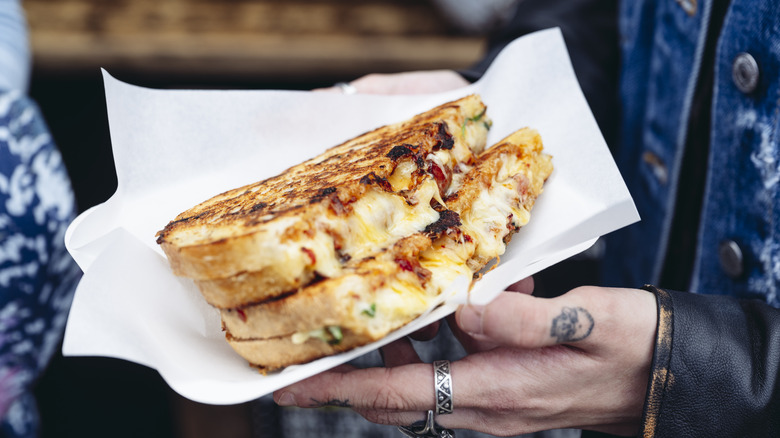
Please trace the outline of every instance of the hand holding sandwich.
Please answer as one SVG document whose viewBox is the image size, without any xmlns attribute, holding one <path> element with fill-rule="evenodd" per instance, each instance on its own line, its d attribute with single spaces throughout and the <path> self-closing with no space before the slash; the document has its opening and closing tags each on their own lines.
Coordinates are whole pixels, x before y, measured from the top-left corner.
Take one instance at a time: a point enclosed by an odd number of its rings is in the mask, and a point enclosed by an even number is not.
<svg viewBox="0 0 780 438">
<path fill-rule="evenodd" d="M 435 417 L 441 427 L 471 429 L 498 435 L 510 435 L 555 428 L 577 427 L 619 434 L 636 433 L 640 423 L 651 364 L 657 319 L 655 297 L 643 290 L 580 287 L 554 299 L 537 298 L 523 293 L 505 292 L 485 307 L 463 306 L 454 315 L 453 331 L 470 354 L 461 360 L 451 363 L 454 413 Z M 384 424 L 407 425 L 424 419 L 424 413 L 434 406 L 432 365 L 421 363 L 409 343 L 398 342 L 387 347 L 384 356 L 389 367 L 359 370 L 343 366 L 278 391 L 274 396 L 278 404 L 311 407 L 327 405 L 349 406 L 371 421 Z"/>
</svg>

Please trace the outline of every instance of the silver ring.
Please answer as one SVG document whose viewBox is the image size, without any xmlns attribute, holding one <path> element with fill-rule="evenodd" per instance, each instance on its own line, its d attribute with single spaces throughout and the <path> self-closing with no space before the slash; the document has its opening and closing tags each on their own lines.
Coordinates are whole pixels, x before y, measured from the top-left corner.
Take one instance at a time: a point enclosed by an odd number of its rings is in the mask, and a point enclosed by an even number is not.
<svg viewBox="0 0 780 438">
<path fill-rule="evenodd" d="M 434 410 L 428 410 L 426 420 L 416 422 L 409 426 L 399 426 L 398 429 L 405 437 L 412 438 L 455 438 L 455 434 L 453 430 L 442 428 L 434 422 Z"/>
<path fill-rule="evenodd" d="M 356 87 L 347 82 L 339 82 L 333 85 L 337 88 L 344 94 L 350 95 L 359 93 Z"/>
<path fill-rule="evenodd" d="M 450 361 L 446 360 L 433 361 L 436 404 L 436 414 L 443 415 L 453 413 L 453 396 L 452 381 Z"/>
</svg>

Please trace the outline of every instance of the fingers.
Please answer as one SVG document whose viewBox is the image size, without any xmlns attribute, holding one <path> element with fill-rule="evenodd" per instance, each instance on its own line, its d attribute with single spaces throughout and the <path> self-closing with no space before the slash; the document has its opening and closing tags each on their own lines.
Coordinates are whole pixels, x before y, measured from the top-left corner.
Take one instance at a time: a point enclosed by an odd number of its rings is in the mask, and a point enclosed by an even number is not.
<svg viewBox="0 0 780 438">
<path fill-rule="evenodd" d="M 390 368 L 377 368 L 359 369 L 344 373 L 338 372 L 325 372 L 290 386 L 274 393 L 274 401 L 283 406 L 316 407 L 329 406 L 338 406 L 349 407 L 359 411 L 370 410 L 400 412 L 420 412 L 432 409 L 434 402 L 433 395 L 433 372 L 430 364 L 414 363 Z"/>
<path fill-rule="evenodd" d="M 414 363 L 420 363 L 422 362 L 413 347 L 410 340 L 407 338 L 402 338 L 381 348 L 380 351 L 385 367 L 394 367 Z"/>
<path fill-rule="evenodd" d="M 541 347 L 556 344 L 550 336 L 550 325 L 553 310 L 549 303 L 540 299 L 524 294 L 509 292 L 503 292 L 488 305 L 480 306 L 468 304 L 459 308 L 456 313 L 455 317 L 458 327 L 468 335 L 478 341 L 498 345 L 527 348 Z"/>
<path fill-rule="evenodd" d="M 436 321 L 420 329 L 409 335 L 413 339 L 419 341 L 425 341 L 433 339 L 437 335 L 440 325 L 440 321 Z"/>
<path fill-rule="evenodd" d="M 520 292 L 529 295 L 533 293 L 534 289 L 534 281 L 533 277 L 529 277 L 512 284 L 506 288 L 507 291 Z"/>
<path fill-rule="evenodd" d="M 626 336 L 626 342 L 638 331 L 646 332 L 645 328 L 651 325 L 655 327 L 655 301 L 650 293 L 637 290 L 582 287 L 554 299 L 539 298 L 524 294 L 504 292 L 486 306 L 465 305 L 458 309 L 455 316 L 458 327 L 469 336 L 482 343 L 524 348 L 535 348 L 561 344 L 576 346 L 582 348 L 598 344 L 609 337 Z"/>
</svg>

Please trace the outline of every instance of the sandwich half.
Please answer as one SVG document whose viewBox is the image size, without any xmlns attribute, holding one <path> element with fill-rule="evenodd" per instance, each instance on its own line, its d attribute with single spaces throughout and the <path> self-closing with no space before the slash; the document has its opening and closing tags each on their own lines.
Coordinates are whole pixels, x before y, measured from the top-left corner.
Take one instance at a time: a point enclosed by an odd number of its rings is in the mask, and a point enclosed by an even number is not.
<svg viewBox="0 0 780 438">
<path fill-rule="evenodd" d="M 483 150 L 490 125 L 485 106 L 476 94 L 437 107 L 403 122 L 378 128 L 330 149 L 320 155 L 288 169 L 279 175 L 220 194 L 180 214 L 156 235 L 175 274 L 194 279 L 207 302 L 218 308 L 229 309 L 280 297 L 320 279 L 338 277 L 351 260 L 361 260 L 438 221 L 443 198 L 453 193 L 473 164 L 475 155 Z"/>
</svg>

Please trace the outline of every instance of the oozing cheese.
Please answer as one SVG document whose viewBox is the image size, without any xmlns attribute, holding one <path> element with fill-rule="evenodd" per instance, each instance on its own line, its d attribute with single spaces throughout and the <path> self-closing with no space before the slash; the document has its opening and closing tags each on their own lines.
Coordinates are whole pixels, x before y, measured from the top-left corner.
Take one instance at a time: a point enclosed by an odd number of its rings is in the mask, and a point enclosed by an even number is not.
<svg viewBox="0 0 780 438">
<path fill-rule="evenodd" d="M 272 265 L 285 276 L 292 278 L 298 277 L 305 269 L 311 269 L 326 277 L 334 277 L 340 274 L 342 267 L 340 255 L 336 253 L 333 231 L 343 237 L 341 252 L 349 255 L 351 259 L 358 260 L 375 253 L 404 237 L 421 231 L 439 219 L 439 214 L 431 206 L 431 199 L 440 199 L 437 184 L 430 178 L 426 178 L 420 185 L 409 202 L 401 195 L 371 189 L 360 199 L 352 204 L 352 213 L 345 218 L 340 216 L 333 217 L 325 216 L 318 218 L 312 230 L 306 233 L 306 239 L 289 239 L 284 237 L 287 230 L 295 227 L 301 220 L 297 217 L 272 221 L 266 230 L 275 237 L 262 241 L 263 245 L 247 253 L 258 260 L 257 265 Z"/>
<path fill-rule="evenodd" d="M 425 250 L 420 256 L 419 260 L 422 267 L 431 271 L 431 277 L 429 281 L 429 289 L 435 290 L 437 294 L 441 292 L 453 282 L 458 276 L 465 275 L 471 277 L 473 273 L 465 262 L 473 255 L 475 247 L 473 242 L 459 241 L 447 236 L 446 236 L 434 242 L 432 247 Z"/>
<path fill-rule="evenodd" d="M 439 219 L 439 214 L 430 205 L 431 199 L 438 195 L 438 187 L 432 179 L 428 178 L 418 187 L 411 205 L 401 196 L 375 190 L 371 190 L 359 200 L 352 204 L 353 214 L 345 221 L 333 224 L 334 227 L 346 227 L 341 234 L 345 238 L 344 249 L 353 259 L 359 259 L 374 253 L 378 250 L 389 245 L 402 238 L 425 229 L 425 227 Z"/>
<path fill-rule="evenodd" d="M 388 179 L 392 189 L 395 192 L 399 192 L 404 190 L 408 190 L 412 183 L 412 175 L 418 168 L 418 167 L 415 161 L 410 159 L 400 161 Z"/>
<path fill-rule="evenodd" d="M 463 223 L 462 229 L 475 240 L 477 247 L 477 254 L 488 258 L 492 258 L 502 255 L 505 250 L 504 238 L 510 231 L 508 221 L 511 215 L 511 226 L 524 226 L 530 218 L 530 214 L 519 202 L 520 195 L 518 179 L 525 176 L 513 177 L 521 172 L 522 164 L 514 155 L 502 156 L 503 166 L 494 179 L 489 189 L 482 191 L 479 196 L 473 203 L 468 211 L 460 216 Z"/>
<path fill-rule="evenodd" d="M 458 164 L 458 172 L 453 171 L 452 180 L 450 185 L 445 195 L 445 196 L 449 196 L 459 191 L 462 185 L 466 175 L 473 167 L 463 163 Z"/>
</svg>

